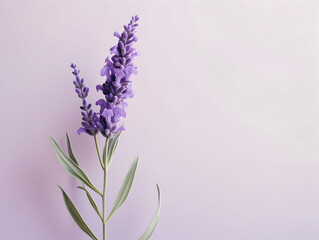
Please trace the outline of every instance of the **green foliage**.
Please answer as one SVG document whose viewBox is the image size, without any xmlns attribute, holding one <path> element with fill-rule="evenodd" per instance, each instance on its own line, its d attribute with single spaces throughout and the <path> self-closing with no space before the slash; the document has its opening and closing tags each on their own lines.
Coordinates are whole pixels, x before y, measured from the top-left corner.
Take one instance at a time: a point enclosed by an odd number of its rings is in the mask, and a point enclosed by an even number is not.
<svg viewBox="0 0 319 240">
<path fill-rule="evenodd" d="M 79 164 L 74 155 L 72 149 L 70 141 L 68 134 L 67 132 L 66 135 L 67 139 L 68 151 L 70 159 L 74 161 L 78 166 Z"/>
<path fill-rule="evenodd" d="M 109 141 L 107 145 L 107 161 L 106 165 L 109 167 L 112 161 L 113 157 L 114 154 L 118 144 L 120 135 L 121 135 L 121 132 L 119 132 L 112 138 L 107 141 Z M 104 147 L 103 155 L 103 159 L 106 159 L 106 155 L 105 157 L 106 152 L 106 148 Z"/>
<path fill-rule="evenodd" d="M 96 192 L 100 195 L 102 195 L 98 189 L 94 186 L 86 175 L 82 170 L 75 162 L 65 155 L 59 146 L 54 139 L 50 136 L 49 137 L 57 157 L 59 161 L 65 170 L 72 176 L 78 179 L 84 184 L 91 188 L 92 190 Z"/>
<path fill-rule="evenodd" d="M 97 238 L 92 232 L 86 224 L 80 215 L 73 203 L 68 196 L 60 186 L 59 187 L 62 192 L 65 204 L 70 214 L 79 227 L 86 233 L 94 240 L 98 240 Z"/>
<path fill-rule="evenodd" d="M 94 200 L 87 189 L 86 190 L 85 185 L 81 186 L 80 186 L 77 188 L 84 190 L 86 193 L 88 199 L 94 209 L 102 221 L 102 217 Z M 68 147 L 68 151 L 70 159 L 73 160 L 79 167 L 79 164 L 76 159 L 73 153 L 69 137 L 67 133 L 66 134 Z"/>
<path fill-rule="evenodd" d="M 136 156 L 126 176 L 118 193 L 117 197 L 115 201 L 112 209 L 106 221 L 107 223 L 110 219 L 121 206 L 125 201 L 130 191 L 134 178 L 138 162 L 139 156 Z"/>
<path fill-rule="evenodd" d="M 78 186 L 78 188 L 83 190 L 85 191 L 89 201 L 96 212 L 102 221 L 103 221 L 102 217 L 96 204 L 94 201 L 94 200 L 86 188 L 81 186 Z"/>
<path fill-rule="evenodd" d="M 158 194 L 158 208 L 151 222 L 151 223 L 146 231 L 138 240 L 148 240 L 151 236 L 153 233 L 155 229 L 160 215 L 161 207 L 161 201 L 160 190 L 158 185 L 155 186 L 157 186 Z"/>
<path fill-rule="evenodd" d="M 94 200 L 86 187 L 87 186 L 97 193 L 105 199 L 103 195 L 91 182 L 80 166 L 73 153 L 70 140 L 68 134 L 66 133 L 68 152 L 69 157 L 63 152 L 55 140 L 50 135 L 49 137 L 59 162 L 68 173 L 82 182 L 83 186 L 79 186 L 78 188 L 86 192 L 87 197 L 93 208 L 103 223 L 104 226 L 123 204 L 126 200 L 130 191 L 134 179 L 139 158 L 139 156 L 136 156 L 129 169 L 124 180 L 108 217 L 105 216 L 105 206 L 103 201 L 103 218 Z M 96 145 L 100 162 L 102 167 L 106 174 L 110 166 L 119 141 L 120 132 L 110 139 L 107 139 L 103 152 L 103 162 L 100 156 L 98 146 L 97 139 L 95 138 Z M 98 240 L 96 236 L 92 232 L 85 223 L 74 205 L 63 189 L 59 186 L 62 192 L 65 204 L 72 217 L 79 227 L 94 240 Z M 156 184 L 158 192 L 158 208 L 150 224 L 145 232 L 138 240 L 148 240 L 152 235 L 155 229 L 159 219 L 161 208 L 161 199 L 159 186 Z M 104 179 L 104 186 L 106 183 L 106 179 Z"/>
</svg>

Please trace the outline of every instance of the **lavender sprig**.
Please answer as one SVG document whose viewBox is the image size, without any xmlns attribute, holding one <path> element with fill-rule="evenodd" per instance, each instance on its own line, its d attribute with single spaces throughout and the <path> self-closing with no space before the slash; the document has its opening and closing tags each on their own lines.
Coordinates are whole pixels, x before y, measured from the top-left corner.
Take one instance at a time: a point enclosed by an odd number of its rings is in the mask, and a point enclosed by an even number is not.
<svg viewBox="0 0 319 240">
<path fill-rule="evenodd" d="M 82 106 L 80 107 L 82 116 L 82 126 L 84 127 L 79 128 L 77 132 L 79 135 L 81 132 L 85 132 L 91 135 L 96 135 L 98 131 L 95 122 L 97 118 L 97 114 L 96 113 L 92 111 L 91 107 L 92 105 L 91 104 L 87 104 L 86 97 L 87 97 L 89 92 L 89 88 L 84 85 L 84 81 L 83 77 L 82 80 L 79 75 L 80 71 L 76 69 L 76 65 L 72 63 L 70 67 L 73 69 L 73 74 L 75 75 L 76 79 L 73 83 L 75 86 L 75 90 L 78 95 L 78 97 L 82 99 Z"/>
<path fill-rule="evenodd" d="M 137 40 L 134 29 L 138 26 L 137 22 L 139 18 L 135 15 L 128 24 L 124 26 L 124 30 L 122 34 L 115 32 L 114 35 L 119 39 L 117 45 L 111 48 L 111 58 L 106 58 L 106 64 L 101 71 L 101 75 L 106 77 L 105 83 L 97 86 L 97 90 L 103 93 L 104 97 L 96 102 L 96 105 L 100 106 L 100 110 L 97 114 L 91 109 L 92 105 L 87 103 L 86 99 L 90 89 L 84 85 L 84 79 L 79 76 L 80 71 L 77 69 L 75 64 L 71 64 L 75 78 L 74 84 L 76 93 L 82 101 L 81 111 L 82 117 L 82 126 L 78 131 L 78 135 L 82 132 L 92 135 L 94 139 L 98 157 L 103 171 L 103 191 L 98 190 L 81 168 L 72 151 L 70 140 L 67 135 L 69 158 L 61 149 L 55 140 L 50 135 L 49 137 L 57 157 L 60 163 L 69 174 L 79 180 L 83 186 L 78 187 L 86 192 L 87 198 L 102 222 L 102 228 L 103 240 L 107 240 L 107 224 L 113 216 L 123 204 L 127 198 L 132 186 L 139 158 L 138 154 L 132 163 L 120 188 L 112 208 L 107 216 L 107 206 L 107 178 L 114 154 L 119 141 L 120 134 L 115 134 L 124 128 L 116 126 L 122 117 L 126 117 L 125 107 L 127 106 L 126 99 L 133 97 L 133 93 L 130 78 L 132 74 L 137 74 L 137 69 L 133 64 L 133 60 L 138 54 L 132 46 Z M 98 239 L 85 222 L 72 201 L 62 187 L 59 186 L 62 192 L 65 204 L 72 217 L 78 226 L 90 237 L 94 240 Z M 154 231 L 158 221 L 161 209 L 160 194 L 160 190 L 157 184 L 158 200 L 158 208 L 148 228 L 138 240 L 149 240 Z M 102 197 L 102 206 L 100 211 L 86 186 Z M 100 131 L 105 138 L 105 143 L 102 156 L 98 143 L 97 134 Z"/>
<path fill-rule="evenodd" d="M 114 35 L 119 39 L 117 44 L 110 49 L 112 56 L 110 60 L 108 56 L 105 60 L 106 64 L 101 71 L 101 76 L 106 76 L 106 81 L 101 85 L 97 85 L 97 90 L 103 92 L 105 98 L 97 101 L 96 105 L 100 106 L 99 119 L 96 124 L 98 129 L 105 137 L 109 138 L 116 133 L 125 129 L 122 127 L 117 128 L 117 123 L 119 122 L 121 117 L 126 117 L 125 107 L 127 106 L 125 99 L 134 97 L 130 78 L 132 74 L 137 74 L 137 68 L 133 64 L 134 57 L 138 55 L 135 48 L 132 47 L 133 43 L 137 41 L 137 37 L 135 35 L 136 27 L 138 26 L 137 22 L 140 18 L 136 16 L 131 19 L 128 25 L 124 25 L 124 30 L 122 34 L 115 32 Z"/>
</svg>

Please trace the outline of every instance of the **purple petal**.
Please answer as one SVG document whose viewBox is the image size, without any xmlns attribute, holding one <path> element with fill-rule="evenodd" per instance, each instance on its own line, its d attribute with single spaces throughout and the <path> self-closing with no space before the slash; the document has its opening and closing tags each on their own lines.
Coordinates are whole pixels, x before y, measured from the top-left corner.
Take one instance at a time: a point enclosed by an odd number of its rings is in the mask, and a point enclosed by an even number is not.
<svg viewBox="0 0 319 240">
<path fill-rule="evenodd" d="M 101 99 L 97 101 L 96 104 L 98 106 L 100 106 L 100 113 L 102 113 L 107 106 L 107 102 L 103 99 Z"/>
<path fill-rule="evenodd" d="M 81 112 L 82 115 L 85 121 L 88 117 L 87 114 L 85 112 Z"/>
<path fill-rule="evenodd" d="M 109 129 L 106 129 L 105 131 L 105 135 L 108 137 L 110 137 L 110 133 L 111 133 Z"/>
<path fill-rule="evenodd" d="M 114 69 L 114 73 L 116 78 L 117 83 L 118 82 L 124 77 L 125 77 L 125 75 L 123 71 L 124 70 L 118 69 Z"/>
<path fill-rule="evenodd" d="M 132 89 L 132 85 L 128 85 L 128 86 L 124 94 L 125 98 L 130 97 L 128 98 L 133 98 L 134 97 L 134 93 Z"/>
<path fill-rule="evenodd" d="M 125 79 L 128 80 L 132 74 L 135 74 L 136 76 L 137 72 L 137 68 L 134 66 L 127 66 L 124 70 L 125 75 Z"/>
<path fill-rule="evenodd" d="M 111 48 L 110 49 L 111 54 L 119 55 L 117 48 L 117 46 L 114 46 Z"/>
<path fill-rule="evenodd" d="M 107 65 L 106 65 L 101 69 L 100 74 L 101 76 L 105 76 L 107 72 Z"/>
<path fill-rule="evenodd" d="M 87 130 L 86 129 L 81 127 L 81 128 L 78 129 L 77 134 L 79 135 L 83 132 L 87 133 Z"/>
<path fill-rule="evenodd" d="M 110 109 L 104 109 L 104 110 L 101 115 L 102 116 L 105 118 L 107 123 L 110 123 L 111 121 L 111 119 L 113 116 L 114 115 L 112 110 Z"/>
<path fill-rule="evenodd" d="M 101 123 L 97 121 L 96 123 L 95 123 L 97 127 L 98 127 L 100 131 L 104 131 L 104 127 Z"/>
<path fill-rule="evenodd" d="M 126 131 L 125 127 L 124 126 L 125 125 L 120 126 L 116 131 L 117 132 Z"/>
<path fill-rule="evenodd" d="M 81 95 L 81 91 L 77 88 L 75 90 L 78 95 Z"/>
<path fill-rule="evenodd" d="M 103 87 L 101 85 L 97 85 L 96 88 L 97 91 L 101 90 L 103 93 Z"/>
<path fill-rule="evenodd" d="M 120 117 L 124 117 L 124 118 L 126 117 L 126 113 L 124 109 L 117 107 L 116 108 L 115 107 L 113 111 L 114 115 L 113 118 L 113 122 L 118 122 L 118 121 Z"/>
<path fill-rule="evenodd" d="M 126 31 L 122 33 L 122 38 L 126 39 L 128 36 L 127 32 Z"/>
<path fill-rule="evenodd" d="M 120 35 L 116 30 L 113 35 L 118 38 L 120 39 L 122 37 Z"/>
</svg>

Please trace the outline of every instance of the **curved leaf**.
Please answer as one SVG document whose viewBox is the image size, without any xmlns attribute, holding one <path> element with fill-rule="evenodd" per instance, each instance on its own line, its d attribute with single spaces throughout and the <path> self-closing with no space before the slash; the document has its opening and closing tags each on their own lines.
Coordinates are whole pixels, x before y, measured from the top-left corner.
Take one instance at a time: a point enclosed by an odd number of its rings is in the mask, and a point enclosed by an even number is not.
<svg viewBox="0 0 319 240">
<path fill-rule="evenodd" d="M 78 188 L 83 190 L 85 191 L 88 198 L 92 206 L 102 221 L 102 217 L 96 204 L 94 201 L 94 200 L 86 188 L 81 186 L 78 186 Z"/>
<path fill-rule="evenodd" d="M 82 218 L 74 205 L 68 196 L 60 186 L 59 187 L 61 190 L 63 195 L 64 201 L 69 212 L 72 217 L 79 227 L 93 239 L 95 240 L 99 240 L 97 238 L 92 232 L 86 224 Z"/>
<path fill-rule="evenodd" d="M 139 156 L 136 156 L 123 182 L 120 190 L 115 201 L 112 209 L 106 221 L 107 223 L 109 220 L 121 206 L 125 201 L 128 195 L 132 185 L 134 178 L 138 162 Z"/>
<path fill-rule="evenodd" d="M 75 162 L 65 155 L 59 146 L 54 139 L 50 136 L 49 137 L 57 157 L 60 163 L 67 172 L 72 176 L 78 179 L 83 183 L 89 187 L 100 195 L 102 195 L 98 189 L 94 186 L 86 175 L 82 170 Z"/>
<path fill-rule="evenodd" d="M 96 148 L 97 154 L 98 154 L 98 158 L 100 162 L 101 166 L 103 170 L 105 169 L 104 162 L 101 158 L 99 147 L 98 140 L 97 141 L 97 137 L 98 136 L 94 135 L 94 140 Z M 107 141 L 107 138 L 106 139 Z"/>
<path fill-rule="evenodd" d="M 158 209 L 155 214 L 153 218 L 151 223 L 146 231 L 138 240 L 148 240 L 150 238 L 154 231 L 156 227 L 160 214 L 161 207 L 161 203 L 160 190 L 158 185 L 155 186 L 157 186 L 158 194 Z"/>
<path fill-rule="evenodd" d="M 97 206 L 94 201 L 94 200 L 88 191 L 85 187 L 85 185 L 81 186 L 78 186 L 78 188 L 84 190 L 86 193 L 88 199 L 94 209 L 102 221 L 102 217 L 99 211 Z M 70 141 L 68 134 L 69 133 L 66 133 L 68 149 L 69 156 L 71 160 L 73 160 L 79 167 L 79 164 L 76 159 L 73 153 Z"/>
<path fill-rule="evenodd" d="M 66 135 L 67 139 L 68 151 L 70 159 L 74 161 L 78 166 L 79 164 L 76 159 L 73 153 L 70 141 L 68 134 L 67 132 Z"/>
<path fill-rule="evenodd" d="M 117 147 L 119 140 L 119 138 L 121 134 L 121 132 L 120 132 L 116 134 L 113 138 L 109 139 L 109 142 L 107 146 L 107 166 L 110 166 L 111 162 L 112 162 L 113 156 Z M 103 153 L 103 154 L 105 158 L 106 151 L 105 147 Z"/>
</svg>

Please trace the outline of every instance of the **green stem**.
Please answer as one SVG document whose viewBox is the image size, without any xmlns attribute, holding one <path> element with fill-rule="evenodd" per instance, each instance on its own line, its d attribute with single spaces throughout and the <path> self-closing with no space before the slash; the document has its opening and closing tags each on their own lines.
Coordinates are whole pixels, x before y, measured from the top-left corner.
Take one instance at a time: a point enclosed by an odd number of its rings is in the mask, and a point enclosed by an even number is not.
<svg viewBox="0 0 319 240">
<path fill-rule="evenodd" d="M 106 169 L 103 167 L 106 165 L 104 165 L 101 157 L 98 143 L 96 135 L 94 135 L 94 139 L 96 147 L 97 152 L 99 159 L 102 169 Z"/>
<path fill-rule="evenodd" d="M 106 162 L 107 164 L 107 157 L 108 142 L 108 138 L 106 138 L 105 145 L 106 152 L 103 157 L 104 157 L 103 162 L 105 167 L 104 170 L 104 176 L 103 193 L 102 199 L 103 209 L 103 240 L 106 240 L 106 206 L 106 192 L 107 180 L 107 176 L 108 168 Z"/>
</svg>

